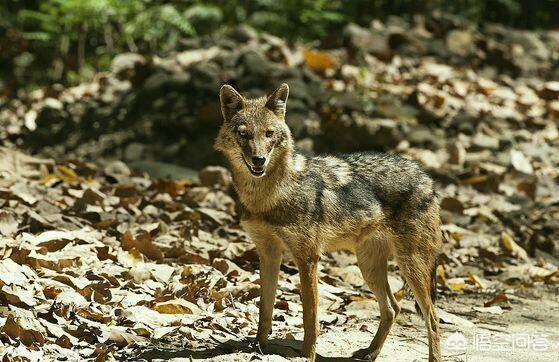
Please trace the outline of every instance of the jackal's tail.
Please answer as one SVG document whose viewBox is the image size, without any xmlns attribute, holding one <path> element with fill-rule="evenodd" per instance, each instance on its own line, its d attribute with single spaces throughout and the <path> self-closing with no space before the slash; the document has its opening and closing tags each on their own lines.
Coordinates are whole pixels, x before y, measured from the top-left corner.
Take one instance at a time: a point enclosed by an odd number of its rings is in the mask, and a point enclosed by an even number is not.
<svg viewBox="0 0 559 362">
<path fill-rule="evenodd" d="M 437 298 L 437 294 L 436 277 L 438 262 L 438 256 L 437 256 L 434 261 L 433 266 L 431 270 L 430 283 L 430 296 L 433 303 L 434 304 Z M 423 315 L 419 305 L 417 301 L 415 301 L 415 309 L 418 315 L 422 317 L 423 319 Z M 406 283 L 405 288 L 407 289 L 405 294 L 409 294 L 408 293 L 413 295 Z"/>
</svg>

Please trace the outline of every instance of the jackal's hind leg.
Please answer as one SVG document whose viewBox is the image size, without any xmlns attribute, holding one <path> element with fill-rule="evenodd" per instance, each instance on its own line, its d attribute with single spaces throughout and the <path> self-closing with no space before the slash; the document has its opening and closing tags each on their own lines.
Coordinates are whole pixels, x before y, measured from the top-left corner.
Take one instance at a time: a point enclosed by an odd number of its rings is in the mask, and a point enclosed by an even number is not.
<svg viewBox="0 0 559 362">
<path fill-rule="evenodd" d="M 398 256 L 397 260 L 401 271 L 405 279 L 413 293 L 420 308 L 426 325 L 429 345 L 429 362 L 441 362 L 440 340 L 439 321 L 431 295 L 431 290 L 432 266 L 435 260 L 436 252 L 429 253 L 427 249 L 421 252 L 413 253 Z"/>
<path fill-rule="evenodd" d="M 365 280 L 377 299 L 379 305 L 380 315 L 380 323 L 374 338 L 369 347 L 359 350 L 354 353 L 354 357 L 361 358 L 366 358 L 373 362 L 377 358 L 388 335 L 396 316 L 400 313 L 400 308 L 396 300 L 390 290 L 387 277 L 387 267 L 388 251 L 384 244 L 374 244 L 373 241 L 365 242 L 357 251 L 358 264 Z"/>
<path fill-rule="evenodd" d="M 319 328 L 318 321 L 318 310 L 317 269 L 318 255 L 314 255 L 306 258 L 296 258 L 296 263 L 298 266 L 301 285 L 301 294 L 303 306 L 304 338 L 302 352 L 304 356 L 308 358 L 309 362 L 314 362 L 316 358 L 316 342 Z"/>
</svg>

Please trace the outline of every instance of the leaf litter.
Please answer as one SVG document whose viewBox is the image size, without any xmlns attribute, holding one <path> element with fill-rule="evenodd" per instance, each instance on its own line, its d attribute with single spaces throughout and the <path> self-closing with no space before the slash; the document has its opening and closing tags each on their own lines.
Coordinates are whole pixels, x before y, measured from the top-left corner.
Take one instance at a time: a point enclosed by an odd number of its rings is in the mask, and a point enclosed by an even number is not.
<svg viewBox="0 0 559 362">
<path fill-rule="evenodd" d="M 158 347 L 194 350 L 230 341 L 247 342 L 256 333 L 259 280 L 257 258 L 252 244 L 238 225 L 238 215 L 225 205 L 234 205 L 229 183 L 204 185 L 191 181 L 152 180 L 147 175 L 130 172 L 128 177 L 117 182 L 104 169 L 93 164 L 79 164 L 70 161 L 64 164 L 44 163 L 43 175 L 8 177 L 2 180 L 4 207 L 0 216 L 2 235 L 0 270 L 1 330 L 2 352 L 9 356 L 23 355 L 31 361 L 64 356 L 68 360 L 116 360 L 132 356 L 140 357 L 146 349 Z M 442 193 L 449 201 L 448 212 L 469 214 L 468 229 L 447 222 L 443 228 L 447 240 L 438 270 L 438 284 L 443 296 L 477 293 L 485 296 L 486 301 L 470 309 L 482 318 L 488 314 L 499 315 L 513 308 L 515 289 L 537 284 L 556 285 L 559 280 L 557 266 L 541 257 L 533 258 L 510 236 L 519 232 L 505 226 L 507 212 L 518 212 L 504 200 L 467 190 L 467 196 L 450 187 Z M 321 325 L 326 330 L 371 318 L 376 304 L 350 254 L 327 254 L 320 269 Z M 277 335 L 293 336 L 302 331 L 298 278 L 294 265 L 288 259 L 282 268 L 274 324 Z M 404 286 L 399 276 L 391 273 L 390 286 L 407 311 L 413 310 L 405 299 Z M 474 323 L 448 311 L 440 310 L 441 321 L 460 327 L 471 327 Z M 223 200 L 218 209 L 208 206 L 208 194 Z M 39 203 L 44 209 L 58 210 L 48 218 L 38 216 Z M 34 200 L 22 197 L 15 190 L 33 190 Z M 495 225 L 501 221 L 503 232 L 497 233 Z M 60 169 L 72 177 L 59 177 Z"/>
</svg>

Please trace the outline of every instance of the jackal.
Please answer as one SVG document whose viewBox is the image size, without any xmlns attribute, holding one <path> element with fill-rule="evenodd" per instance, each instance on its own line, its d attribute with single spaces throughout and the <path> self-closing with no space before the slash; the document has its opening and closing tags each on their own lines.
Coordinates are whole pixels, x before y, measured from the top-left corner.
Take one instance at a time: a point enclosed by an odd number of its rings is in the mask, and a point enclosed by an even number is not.
<svg viewBox="0 0 559 362">
<path fill-rule="evenodd" d="M 387 282 L 387 259 L 395 258 L 405 280 L 414 294 L 427 328 L 429 347 L 429 361 L 441 361 L 439 324 L 433 302 L 435 263 L 442 242 L 441 238 L 439 208 L 433 182 L 415 162 L 393 155 L 374 153 L 359 153 L 308 158 L 297 153 L 285 117 L 289 89 L 287 84 L 283 84 L 269 96 L 257 99 L 246 99 L 228 84 L 220 89 L 221 108 L 224 120 L 215 143 L 215 149 L 223 153 L 230 163 L 234 183 L 242 208 L 241 225 L 255 243 L 260 259 L 260 273 L 261 285 L 257 342 L 264 347 L 271 329 L 273 309 L 282 255 L 283 251 L 290 251 L 299 270 L 303 308 L 304 333 L 303 354 L 314 362 L 318 329 L 317 313 L 317 264 L 322 253 L 339 249 L 355 250 L 359 268 L 378 301 L 380 312 L 380 325 L 369 347 L 357 351 L 353 356 L 376 360 L 400 308 Z"/>
</svg>

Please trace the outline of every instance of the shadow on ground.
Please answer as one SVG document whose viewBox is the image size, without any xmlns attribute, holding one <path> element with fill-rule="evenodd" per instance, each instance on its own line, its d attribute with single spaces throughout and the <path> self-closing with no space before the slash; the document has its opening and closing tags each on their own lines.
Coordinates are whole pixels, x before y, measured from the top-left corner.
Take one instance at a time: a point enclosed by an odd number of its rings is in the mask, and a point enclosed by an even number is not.
<svg viewBox="0 0 559 362">
<path fill-rule="evenodd" d="M 156 359 L 168 360 L 176 358 L 203 359 L 208 359 L 233 353 L 244 352 L 249 353 L 260 352 L 265 355 L 279 355 L 286 358 L 301 357 L 302 341 L 274 339 L 269 341 L 269 344 L 261 351 L 256 346 L 253 340 L 228 340 L 215 347 L 196 350 L 190 349 L 181 349 L 160 347 L 146 350 L 136 357 L 139 359 L 151 360 Z M 360 359 L 344 357 L 328 357 L 317 355 L 317 362 L 353 362 L 364 361 Z"/>
</svg>

